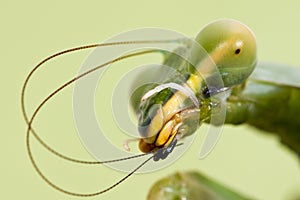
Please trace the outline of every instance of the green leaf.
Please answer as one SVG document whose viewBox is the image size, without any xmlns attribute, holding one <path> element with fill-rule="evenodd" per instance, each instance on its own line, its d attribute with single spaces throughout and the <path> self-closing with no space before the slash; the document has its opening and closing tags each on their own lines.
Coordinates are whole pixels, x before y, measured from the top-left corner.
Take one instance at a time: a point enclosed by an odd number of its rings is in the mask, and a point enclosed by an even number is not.
<svg viewBox="0 0 300 200">
<path fill-rule="evenodd" d="M 223 185 L 212 180 L 204 176 L 197 172 L 192 171 L 188 172 L 178 172 L 174 174 L 160 180 L 155 183 L 149 191 L 147 199 L 150 200 L 250 200 L 251 198 L 246 197 L 237 193 Z"/>
</svg>

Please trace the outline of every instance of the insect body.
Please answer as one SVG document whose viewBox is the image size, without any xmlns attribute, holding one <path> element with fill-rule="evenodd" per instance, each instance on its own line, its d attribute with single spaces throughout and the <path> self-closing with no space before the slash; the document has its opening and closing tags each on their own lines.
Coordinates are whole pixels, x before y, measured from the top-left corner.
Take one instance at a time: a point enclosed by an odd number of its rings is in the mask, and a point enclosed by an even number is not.
<svg viewBox="0 0 300 200">
<path fill-rule="evenodd" d="M 243 83 L 232 88 L 231 93 L 226 102 L 226 116 L 225 123 L 238 125 L 245 123 L 264 131 L 278 135 L 283 143 L 289 147 L 300 156 L 300 118 L 298 117 L 300 113 L 300 105 L 299 101 L 300 97 L 300 80 L 299 82 L 300 69 L 296 67 L 267 63 L 259 63 L 251 76 Z M 245 200 L 249 198 L 235 192 L 195 172 L 177 172 L 177 173 L 156 182 L 149 191 L 147 199 L 151 200 L 162 199 L 229 199 L 234 199 Z"/>
<path fill-rule="evenodd" d="M 259 63 L 252 76 L 244 83 L 233 88 L 230 96 L 227 100 L 226 118 L 225 122 L 229 124 L 241 124 L 246 123 L 262 130 L 278 135 L 283 143 L 288 146 L 300 156 L 300 117 L 300 105 L 299 101 L 300 97 L 300 93 L 299 78 L 300 72 L 299 68 L 275 64 Z"/>
<path fill-rule="evenodd" d="M 107 192 L 129 177 L 151 159 L 155 161 L 166 158 L 176 145 L 178 140 L 194 133 L 202 122 L 210 122 L 211 116 L 219 113 L 212 113 L 212 108 L 219 107 L 218 100 L 215 96 L 226 91 L 231 92 L 226 104 L 227 114 L 224 123 L 238 124 L 247 123 L 264 130 L 278 133 L 284 142 L 299 152 L 299 137 L 296 133 L 300 124 L 298 115 L 300 111 L 297 101 L 300 97 L 299 86 L 288 83 L 279 84 L 279 80 L 265 80 L 255 75 L 245 83 L 257 64 L 255 38 L 249 28 L 239 22 L 232 20 L 220 20 L 207 25 L 198 35 L 195 40 L 205 50 L 206 54 L 199 53 L 199 49 L 192 45 L 177 49 L 173 53 L 164 52 L 165 58 L 163 64 L 172 68 L 174 72 L 164 78 L 160 84 L 145 85 L 134 92 L 131 99 L 133 107 L 138 117 L 138 127 L 141 137 L 139 145 L 141 151 L 153 155 L 118 182 L 107 188 L 94 193 L 85 194 L 67 191 L 53 183 L 40 170 L 31 151 L 30 140 L 31 134 L 48 150 L 63 159 L 73 162 L 85 164 L 100 164 L 121 161 L 135 157 L 105 161 L 83 161 L 66 156 L 56 151 L 44 142 L 33 129 L 32 123 L 41 108 L 55 95 L 72 83 L 100 68 L 117 61 L 145 53 L 158 52 L 162 51 L 149 50 L 125 55 L 98 66 L 70 80 L 46 97 L 33 113 L 31 117 L 27 116 L 24 100 L 25 93 L 29 79 L 41 65 L 55 57 L 78 50 L 103 46 L 135 44 L 161 42 L 166 43 L 170 41 L 139 41 L 108 43 L 86 46 L 63 51 L 47 58 L 38 64 L 27 77 L 22 89 L 22 108 L 25 120 L 28 126 L 26 140 L 28 154 L 35 169 L 42 178 L 52 187 L 67 194 L 77 196 L 93 196 Z M 219 84 L 213 69 L 216 65 L 223 84 Z M 190 62 L 183 58 L 176 53 L 182 51 L 190 56 Z M 273 118 L 263 117 L 268 116 L 277 116 Z M 221 124 L 214 122 L 214 126 Z M 295 75 L 300 72 L 295 70 Z"/>
</svg>

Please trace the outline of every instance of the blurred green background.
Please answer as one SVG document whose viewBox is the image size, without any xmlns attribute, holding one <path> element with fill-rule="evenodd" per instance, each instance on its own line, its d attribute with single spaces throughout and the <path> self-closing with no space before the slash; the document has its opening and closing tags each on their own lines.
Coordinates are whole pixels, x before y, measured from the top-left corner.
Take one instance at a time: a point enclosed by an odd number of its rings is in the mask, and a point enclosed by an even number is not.
<svg viewBox="0 0 300 200">
<path fill-rule="evenodd" d="M 192 37 L 207 23 L 218 18 L 234 18 L 247 24 L 256 33 L 260 60 L 285 63 L 300 66 L 299 56 L 300 32 L 300 2 L 295 0 L 277 1 L 235 1 L 231 0 L 221 1 L 168 1 L 114 1 L 36 1 L 1 1 L 0 15 L 1 25 L 1 79 L 1 124 L 2 128 L 1 151 L 1 199 L 79 199 L 61 193 L 46 185 L 37 175 L 30 163 L 25 149 L 25 133 L 26 127 L 22 117 L 20 106 L 20 97 L 21 87 L 27 74 L 34 65 L 45 57 L 62 49 L 103 41 L 109 37 L 120 32 L 141 27 L 158 27 L 176 30 Z M 258 199 L 288 200 L 300 195 L 300 174 L 299 161 L 294 154 L 280 145 L 275 137 L 262 134 L 246 126 L 236 127 L 226 126 L 220 140 L 212 153 L 202 161 L 198 159 L 200 146 L 204 138 L 203 134 L 198 134 L 195 142 L 186 154 L 171 166 L 154 173 L 135 175 L 113 190 L 101 196 L 92 199 L 144 199 L 151 185 L 159 178 L 177 170 L 196 169 L 240 192 Z M 113 182 L 125 175 L 99 166 L 87 167 L 62 161 L 50 155 L 33 142 L 34 152 L 41 167 L 50 178 L 70 190 L 85 192 L 92 192 Z M 70 97 L 72 87 L 51 102 L 34 125 L 44 139 L 57 149 L 69 155 L 81 158 L 89 158 L 74 131 Z M 88 53 L 67 56 L 58 61 L 54 61 L 42 70 L 38 72 L 31 83 L 26 100 L 29 113 L 43 97 L 60 84 L 76 74 L 80 64 Z M 43 80 L 43 85 L 39 84 Z"/>
</svg>

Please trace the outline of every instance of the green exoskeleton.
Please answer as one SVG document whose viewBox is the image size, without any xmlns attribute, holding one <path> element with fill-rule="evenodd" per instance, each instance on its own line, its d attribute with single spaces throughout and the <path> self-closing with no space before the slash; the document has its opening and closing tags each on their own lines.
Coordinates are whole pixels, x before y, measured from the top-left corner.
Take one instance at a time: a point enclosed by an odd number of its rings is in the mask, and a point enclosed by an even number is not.
<svg viewBox="0 0 300 200">
<path fill-rule="evenodd" d="M 300 157 L 300 117 L 300 105 L 299 101 L 300 97 L 300 83 L 299 79 L 300 73 L 300 68 L 277 64 L 267 63 L 258 63 L 252 75 L 242 82 L 230 88 L 230 94 L 226 101 L 226 113 L 225 124 L 232 124 L 237 125 L 245 123 L 264 131 L 277 135 L 284 144 L 291 148 Z M 180 172 L 161 179 L 154 184 L 150 190 L 147 199 L 151 200 L 162 199 L 208 199 L 206 200 L 222 199 L 245 200 L 249 198 L 239 194 L 195 172 Z M 239 72 L 232 70 L 232 75 Z M 209 122 L 208 118 L 205 122 Z"/>
<path fill-rule="evenodd" d="M 258 64 L 257 72 L 249 78 L 257 64 L 256 40 L 251 30 L 240 22 L 233 20 L 226 19 L 216 21 L 208 25 L 196 36 L 195 41 L 205 50 L 207 54 L 200 54 L 195 46 L 189 45 L 176 49 L 173 53 L 150 49 L 145 51 L 126 54 L 87 71 L 75 77 L 61 86 L 48 96 L 39 104 L 31 117 L 26 113 L 24 98 L 29 80 L 35 72 L 46 62 L 56 57 L 72 52 L 84 49 L 115 45 L 141 44 L 148 43 L 165 43 L 170 42 L 165 40 L 157 41 L 136 41 L 118 42 L 98 44 L 80 47 L 63 51 L 48 57 L 38 64 L 28 75 L 23 86 L 21 102 L 25 120 L 28 125 L 26 139 L 27 150 L 31 161 L 38 174 L 52 187 L 67 194 L 77 196 L 93 196 L 101 194 L 110 190 L 122 182 L 152 158 L 156 161 L 166 158 L 176 145 L 177 141 L 194 133 L 202 122 L 211 122 L 212 115 L 219 115 L 213 109 L 219 106 L 217 95 L 225 92 L 230 94 L 226 101 L 226 112 L 225 123 L 232 124 L 239 124 L 246 123 L 256 127 L 279 135 L 284 143 L 288 145 L 299 154 L 300 150 L 300 137 L 297 133 L 300 122 L 298 115 L 300 114 L 300 107 L 297 102 L 300 96 L 299 81 L 296 83 L 300 71 L 296 69 L 291 70 L 292 79 L 281 77 L 282 67 Z M 112 186 L 94 193 L 80 193 L 68 191 L 56 185 L 45 176 L 39 168 L 31 151 L 30 140 L 30 135 L 34 136 L 40 144 L 52 153 L 63 159 L 82 164 L 101 164 L 122 161 L 126 159 L 120 159 L 105 161 L 84 161 L 66 156 L 55 150 L 39 137 L 32 126 L 33 121 L 41 108 L 54 96 L 72 83 L 107 65 L 131 57 L 152 52 L 165 54 L 163 64 L 172 68 L 176 73 L 165 77 L 161 84 L 147 85 L 136 90 L 133 94 L 131 101 L 138 117 L 138 129 L 141 136 L 139 143 L 140 151 L 153 156 L 141 164 L 128 175 Z M 215 76 L 210 76 L 215 66 L 218 70 L 218 74 L 223 84 L 214 84 Z M 181 52 L 189 54 L 192 62 L 189 62 L 175 52 Z M 212 121 L 214 125 L 219 126 L 218 122 Z M 288 72 L 290 68 L 282 70 Z M 138 155 L 129 158 L 140 157 Z"/>
<path fill-rule="evenodd" d="M 226 102 L 226 113 L 225 124 L 248 124 L 262 130 L 278 135 L 283 143 L 288 146 L 299 155 L 300 153 L 300 119 L 298 116 L 300 113 L 300 89 L 299 82 L 300 70 L 296 67 L 264 63 L 257 63 L 256 56 L 256 46 L 255 39 L 251 31 L 241 23 L 231 20 L 221 20 L 210 24 L 202 30 L 196 38 L 196 40 L 208 53 L 216 64 L 219 70 L 224 83 L 224 88 L 231 93 Z M 180 116 L 180 109 L 174 109 L 173 112 L 169 112 L 169 104 L 176 93 L 172 96 L 167 94 L 168 88 L 150 97 L 144 103 L 143 101 L 138 112 L 142 112 L 141 116 L 147 116 L 147 111 L 150 108 L 145 108 L 145 104 L 149 107 L 153 102 L 157 103 L 156 99 L 163 99 L 161 107 L 157 107 L 156 115 L 150 122 L 148 118 L 140 117 L 140 125 L 149 124 L 148 128 L 143 135 L 155 135 L 140 141 L 141 150 L 146 152 L 150 149 L 166 144 L 168 145 L 180 128 L 175 126 L 181 123 Z M 191 72 L 186 81 L 193 90 L 201 103 L 199 113 L 201 117 L 199 121 L 210 122 L 210 102 L 216 92 L 223 92 L 222 88 L 218 88 L 214 91 L 208 91 L 201 79 Z M 175 55 L 166 56 L 165 63 L 182 63 L 180 58 Z M 196 129 L 194 127 L 190 127 L 190 132 L 184 133 L 188 135 Z M 182 65 L 176 66 L 182 70 Z M 159 98 L 164 95 L 168 98 Z M 171 113 L 170 115 L 160 113 Z M 188 68 L 190 65 L 183 65 Z M 249 77 L 254 69 L 254 73 Z M 153 116 L 153 114 L 148 114 L 148 116 Z M 169 120 L 172 121 L 170 126 Z M 176 58 L 179 62 L 175 62 Z M 171 77 L 169 81 L 175 77 Z M 162 139 L 165 143 L 161 142 Z"/>
<path fill-rule="evenodd" d="M 283 65 L 263 63 L 259 63 L 252 76 L 244 83 L 233 88 L 230 96 L 227 100 L 226 119 L 225 123 L 232 124 L 241 124 L 246 123 L 259 129 L 278 135 L 283 143 L 290 147 L 292 150 L 300 156 L 300 119 L 298 116 L 300 113 L 300 102 L 299 104 L 300 94 L 299 80 L 300 70 L 296 67 L 291 67 Z"/>
<path fill-rule="evenodd" d="M 257 63 L 256 56 L 256 40 L 249 28 L 239 22 L 232 20 L 219 20 L 208 25 L 198 34 L 195 40 L 207 51 L 207 57 L 199 57 L 196 50 L 191 49 L 191 58 L 197 66 L 191 66 L 187 61 L 183 61 L 181 57 L 175 54 L 167 54 L 164 63 L 166 65 L 175 68 L 181 76 L 182 80 L 178 82 L 178 74 L 167 78 L 166 83 L 181 84 L 179 85 L 188 87 L 192 91 L 199 102 L 199 106 L 188 108 L 182 106 L 180 102 L 186 102 L 189 96 L 183 94 L 182 89 L 172 93 L 172 88 L 167 88 L 155 91 L 155 89 L 150 90 L 151 96 L 149 96 L 149 87 L 146 87 L 144 96 L 135 98 L 133 103 L 140 103 L 138 108 L 135 105 L 139 118 L 139 129 L 143 139 L 140 140 L 140 149 L 144 152 L 152 151 L 157 148 L 168 146 L 175 137 L 181 138 L 191 134 L 197 129 L 197 124 L 190 122 L 195 120 L 195 116 L 199 116 L 198 122 L 208 121 L 211 114 L 211 99 L 215 94 L 223 92 L 243 83 L 247 79 L 254 69 Z M 221 77 L 223 81 L 223 85 L 219 87 L 208 88 L 202 74 L 197 70 L 199 69 L 209 74 L 212 66 L 205 59 L 211 59 L 218 69 Z M 180 127 L 185 127 L 184 132 Z M 142 99 L 141 103 L 137 99 Z M 189 49 L 184 50 L 189 52 Z"/>
</svg>

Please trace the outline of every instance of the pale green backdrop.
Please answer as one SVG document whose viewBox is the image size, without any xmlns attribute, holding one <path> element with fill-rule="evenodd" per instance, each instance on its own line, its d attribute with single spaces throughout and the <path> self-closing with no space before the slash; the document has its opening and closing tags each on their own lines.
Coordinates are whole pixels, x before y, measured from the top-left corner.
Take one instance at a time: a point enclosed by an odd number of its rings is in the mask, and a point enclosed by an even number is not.
<svg viewBox="0 0 300 200">
<path fill-rule="evenodd" d="M 274 1 L 235 1 L 231 0 L 221 1 L 212 0 L 208 1 L 136 1 L 55 1 L 2 1 L 0 10 L 1 32 L 0 62 L 2 71 L 1 76 L 1 153 L 0 177 L 1 199 L 79 199 L 61 193 L 46 185 L 37 175 L 30 163 L 25 149 L 25 133 L 26 127 L 22 117 L 20 106 L 20 94 L 22 85 L 26 75 L 35 64 L 46 56 L 63 49 L 98 42 L 120 32 L 140 27 L 159 27 L 173 29 L 193 37 L 206 23 L 219 18 L 232 18 L 242 21 L 252 28 L 257 37 L 259 52 L 259 59 L 296 65 L 300 65 L 299 55 L 300 33 L 300 4 L 298 0 Z M 197 169 L 215 179 L 247 195 L 266 200 L 289 200 L 300 194 L 300 174 L 299 161 L 291 152 L 281 146 L 274 137 L 261 134 L 248 127 L 225 127 L 222 137 L 213 152 L 205 160 L 197 160 L 203 136 L 198 134 L 197 140 L 186 154 L 172 166 L 154 173 L 137 175 L 132 177 L 120 186 L 105 194 L 91 199 L 145 199 L 148 189 L 158 178 L 178 170 Z M 113 182 L 124 175 L 96 166 L 90 168 L 62 161 L 52 156 L 34 144 L 34 151 L 41 166 L 49 177 L 68 189 L 83 192 L 92 192 Z M 60 95 L 60 101 L 51 101 L 45 113 L 35 125 L 45 139 L 57 149 L 67 154 L 83 158 L 89 158 L 82 147 L 72 128 L 71 100 L 70 95 L 72 90 L 68 89 L 66 96 Z M 27 99 L 28 110 L 31 111 L 42 98 L 58 85 L 74 75 L 86 54 L 80 54 L 68 57 L 63 61 L 54 61 L 38 73 L 29 90 Z M 37 84 L 44 79 L 43 85 Z"/>
</svg>

